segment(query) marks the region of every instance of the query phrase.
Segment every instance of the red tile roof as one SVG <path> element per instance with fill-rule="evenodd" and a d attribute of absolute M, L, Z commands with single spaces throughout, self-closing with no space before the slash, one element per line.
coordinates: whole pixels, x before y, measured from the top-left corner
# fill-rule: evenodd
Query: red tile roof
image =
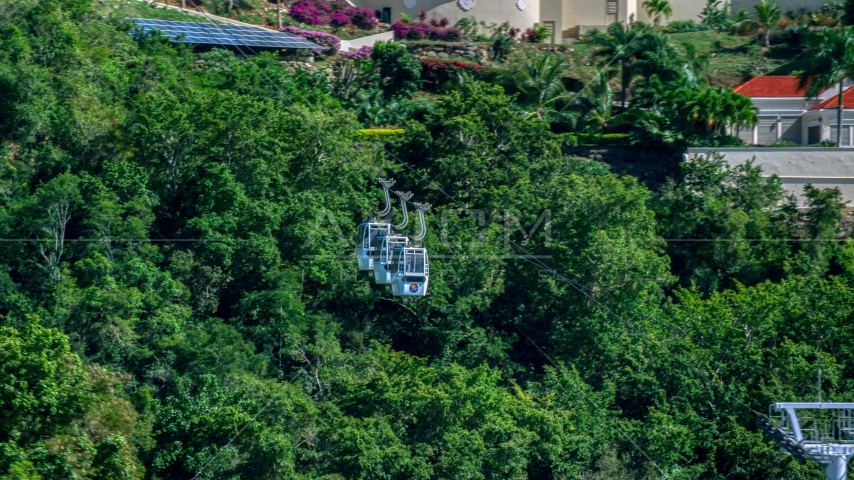
<path fill-rule="evenodd" d="M 800 87 L 800 81 L 799 77 L 791 76 L 761 76 L 753 78 L 742 83 L 733 88 L 734 91 L 749 97 L 800 97 L 802 98 L 806 96 L 807 87 Z"/>
<path fill-rule="evenodd" d="M 812 108 L 811 110 L 834 109 L 838 108 L 838 100 L 839 96 L 838 94 L 824 101 Z M 854 109 L 854 87 L 850 87 L 843 92 L 843 109 Z"/>

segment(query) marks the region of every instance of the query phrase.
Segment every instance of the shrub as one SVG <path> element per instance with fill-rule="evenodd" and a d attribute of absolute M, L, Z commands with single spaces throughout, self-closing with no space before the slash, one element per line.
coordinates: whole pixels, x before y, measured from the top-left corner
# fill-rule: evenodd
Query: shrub
<path fill-rule="evenodd" d="M 350 24 L 368 30 L 375 28 L 379 23 L 372 10 L 362 7 L 352 7 L 343 0 L 294 0 L 289 7 L 289 15 L 300 22 L 312 25 L 331 26 L 339 27 Z"/>
<path fill-rule="evenodd" d="M 430 25 L 436 27 L 444 28 L 448 27 L 449 23 L 450 23 L 448 19 L 444 17 L 442 19 L 437 21 L 436 19 L 430 19 L 429 22 Z"/>
<path fill-rule="evenodd" d="M 576 135 L 571 133 L 558 133 L 556 136 L 562 148 L 570 147 L 574 147 L 578 146 L 578 139 Z"/>
<path fill-rule="evenodd" d="M 391 27 L 396 39 L 401 40 L 422 40 L 427 39 L 431 40 L 452 41 L 461 41 L 463 37 L 462 32 L 456 28 L 443 28 L 427 23 L 407 23 L 399 21 L 394 23 Z"/>
<path fill-rule="evenodd" d="M 770 41 L 779 49 L 788 49 L 794 51 L 799 51 L 803 49 L 805 45 L 807 37 L 811 32 L 810 27 L 806 25 L 795 25 L 788 28 L 772 31 Z"/>
<path fill-rule="evenodd" d="M 372 138 L 377 138 L 393 136 L 401 135 L 405 134 L 405 129 L 362 129 L 358 131 L 360 137 L 371 139 Z"/>
<path fill-rule="evenodd" d="M 541 43 L 551 36 L 551 32 L 547 28 L 535 23 L 533 28 L 526 29 L 525 33 L 523 35 L 521 40 L 532 43 Z M 511 37 L 515 37 L 515 35 L 510 35 Z"/>
<path fill-rule="evenodd" d="M 803 146 L 799 143 L 795 143 L 790 141 L 776 141 L 769 145 L 766 145 L 767 147 L 784 148 L 802 147 Z"/>
<path fill-rule="evenodd" d="M 577 145 L 584 146 L 627 146 L 631 145 L 631 139 L 630 135 L 621 133 L 617 134 L 587 134 L 579 133 L 573 135 L 577 140 Z"/>
<path fill-rule="evenodd" d="M 500 35 L 494 38 L 492 49 L 492 53 L 495 60 L 500 61 L 504 60 L 512 52 L 515 42 L 513 38 L 508 35 Z"/>
<path fill-rule="evenodd" d="M 366 30 L 372 30 L 378 26 L 379 22 L 374 13 L 371 9 L 363 7 L 350 7 L 344 10 L 344 14 L 348 16 L 351 24 Z"/>
<path fill-rule="evenodd" d="M 333 35 L 326 33 L 299 29 L 298 27 L 287 26 L 280 29 L 280 31 L 292 34 L 309 41 L 316 43 L 322 47 L 319 53 L 326 54 L 330 54 L 336 51 L 340 48 L 340 39 Z"/>
<path fill-rule="evenodd" d="M 340 27 L 346 25 L 350 23 L 350 17 L 343 12 L 345 11 L 333 11 L 329 16 L 329 24 L 336 27 Z"/>
<path fill-rule="evenodd" d="M 463 41 L 463 34 L 459 29 L 455 28 L 445 28 L 441 34 L 441 39 L 445 41 L 454 42 Z"/>
<path fill-rule="evenodd" d="M 397 97 L 408 97 L 418 89 L 422 68 L 417 58 L 409 54 L 403 45 L 391 42 L 380 42 L 375 44 L 371 53 L 371 58 L 379 68 L 379 73 L 382 79 L 380 87 L 385 95 L 390 98 Z"/>
<path fill-rule="evenodd" d="M 474 74 L 480 74 L 485 69 L 481 65 L 459 61 L 447 60 L 436 58 L 422 58 L 421 61 L 423 68 L 422 77 L 428 84 L 435 85 L 440 85 L 444 82 L 453 79 L 458 71 L 465 71 Z"/>
<path fill-rule="evenodd" d="M 373 47 L 371 46 L 362 46 L 358 51 L 352 52 L 341 52 L 340 55 L 341 58 L 347 60 L 366 60 L 370 58 Z"/>
<path fill-rule="evenodd" d="M 677 20 L 671 22 L 661 30 L 667 33 L 683 33 L 708 30 L 712 28 L 710 25 L 703 23 L 696 23 L 691 20 Z"/>

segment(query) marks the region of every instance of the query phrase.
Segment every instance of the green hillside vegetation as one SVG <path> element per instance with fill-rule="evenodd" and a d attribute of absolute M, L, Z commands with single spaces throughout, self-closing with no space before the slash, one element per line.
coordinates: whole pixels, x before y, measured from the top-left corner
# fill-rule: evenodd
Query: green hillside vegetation
<path fill-rule="evenodd" d="M 773 401 L 814 400 L 817 368 L 823 369 L 824 400 L 850 400 L 854 390 L 854 248 L 841 229 L 842 204 L 838 190 L 807 189 L 808 209 L 797 209 L 776 178 L 764 179 L 756 166 L 727 167 L 716 157 L 684 165 L 679 178 L 653 193 L 632 177 L 615 175 L 600 163 L 563 156 L 564 146 L 634 122 L 645 127 L 627 134 L 642 148 L 666 150 L 690 143 L 730 142 L 721 127 L 754 119 L 741 98 L 684 70 L 684 55 L 636 75 L 638 92 L 628 111 L 614 114 L 617 99 L 604 74 L 571 101 L 556 57 L 541 57 L 520 77 L 460 72 L 444 82 L 422 83 L 423 65 L 397 44 L 380 44 L 364 58 L 342 60 L 333 78 L 290 71 L 268 53 L 243 61 L 224 49 L 200 53 L 157 36 L 133 36 L 129 24 L 96 14 L 88 0 L 0 1 L 0 419 L 0 479 L 541 479 L 822 479 L 818 466 L 794 462 L 755 427 L 755 414 Z M 357 225 L 382 205 L 378 176 L 397 178 L 396 187 L 429 204 L 430 297 L 405 301 L 357 273 L 353 253 Z M 482 228 L 441 191 L 480 212 L 496 229 Z M 363 135 L 360 128 L 400 125 L 403 135 Z M 517 258 L 530 253 L 550 268 Z"/>
<path fill-rule="evenodd" d="M 690 45 L 694 47 L 698 56 L 708 59 L 708 63 L 702 70 L 702 74 L 714 85 L 732 87 L 751 77 L 761 75 L 788 75 L 803 69 L 799 52 L 792 52 L 782 48 L 776 49 L 770 52 L 763 52 L 762 46 L 751 37 L 712 30 L 670 34 L 670 40 L 682 55 L 686 52 L 685 45 Z M 594 54 L 597 46 L 587 43 L 580 43 L 566 46 L 574 51 L 562 54 L 567 57 L 570 67 L 567 71 L 568 76 L 579 79 L 590 78 L 594 71 L 599 60 Z M 519 48 L 519 62 L 536 53 L 539 46 L 522 44 Z"/>
<path fill-rule="evenodd" d="M 195 16 L 189 19 L 187 14 L 179 11 L 170 10 L 163 8 L 154 8 L 148 4 L 139 0 L 103 0 L 102 2 L 93 2 L 93 9 L 98 15 L 113 17 L 121 19 L 128 18 L 140 18 L 175 21 L 195 21 L 201 23 L 210 23 L 209 20 L 202 16 Z"/>
<path fill-rule="evenodd" d="M 93 11 L 100 15 L 118 18 L 139 18 L 189 22 L 212 23 L 205 15 L 214 15 L 268 28 L 276 28 L 278 19 L 276 3 L 265 0 L 242 0 L 238 1 L 220 0 L 197 1 L 197 6 L 188 1 L 173 0 L 159 1 L 156 8 L 141 0 L 97 0 L 92 3 Z M 293 25 L 304 29 L 329 33 L 346 40 L 359 38 L 378 32 L 362 30 L 351 25 L 337 27 L 303 24 L 288 15 L 286 1 L 282 1 L 282 15 L 283 25 Z M 165 5 L 183 7 L 192 12 L 198 13 L 198 15 L 190 15 L 180 11 L 162 8 Z"/>
<path fill-rule="evenodd" d="M 792 49 L 787 45 L 777 45 L 768 52 L 752 35 L 738 34 L 730 29 L 717 30 L 707 29 L 696 31 L 675 31 L 666 29 L 675 48 L 681 54 L 686 53 L 686 45 L 691 45 L 697 56 L 708 60 L 700 72 L 712 85 L 730 87 L 756 75 L 787 75 L 800 73 L 805 68 L 801 49 Z M 276 26 L 276 4 L 263 1 L 245 0 L 234 2 L 230 11 L 228 0 L 204 2 L 200 7 L 204 12 L 262 26 Z M 101 14 L 122 18 L 144 18 L 209 23 L 208 19 L 202 16 L 188 17 L 185 13 L 159 8 L 153 8 L 140 0 L 103 0 L 93 3 L 94 9 Z M 600 59 L 594 54 L 598 47 L 591 43 L 579 43 L 565 46 L 569 51 L 560 53 L 567 58 L 566 77 L 572 79 L 586 79 L 594 75 Z M 283 12 L 283 23 L 306 29 L 330 33 L 346 40 L 357 38 L 373 33 L 350 28 L 338 28 L 301 24 Z M 506 64 L 498 64 L 497 69 L 514 68 L 529 61 L 543 49 L 541 44 L 518 43 Z M 180 0 L 170 0 L 164 4 L 180 6 Z M 489 44 L 479 43 L 489 49 Z"/>

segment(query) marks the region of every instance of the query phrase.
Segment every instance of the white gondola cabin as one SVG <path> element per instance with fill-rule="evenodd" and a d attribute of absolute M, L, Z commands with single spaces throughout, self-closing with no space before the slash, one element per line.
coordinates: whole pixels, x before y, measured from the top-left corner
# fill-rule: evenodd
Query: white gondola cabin
<path fill-rule="evenodd" d="M 391 233 L 391 226 L 389 223 L 371 222 L 362 222 L 359 227 L 359 237 L 357 241 L 356 252 L 358 267 L 360 271 L 369 271 L 373 270 L 374 252 L 373 242 L 376 237 L 382 235 L 387 235 Z"/>
<path fill-rule="evenodd" d="M 374 278 L 375 283 L 382 285 L 387 285 L 391 284 L 394 278 L 393 265 L 393 257 L 396 249 L 409 246 L 409 238 L 404 235 L 391 234 L 377 236 L 374 241 L 374 262 L 373 266 Z"/>
<path fill-rule="evenodd" d="M 429 273 L 429 266 L 427 252 L 425 248 L 404 247 L 395 249 L 392 261 L 392 267 L 394 275 L 391 283 L 393 296 L 426 296 L 428 287 Z"/>

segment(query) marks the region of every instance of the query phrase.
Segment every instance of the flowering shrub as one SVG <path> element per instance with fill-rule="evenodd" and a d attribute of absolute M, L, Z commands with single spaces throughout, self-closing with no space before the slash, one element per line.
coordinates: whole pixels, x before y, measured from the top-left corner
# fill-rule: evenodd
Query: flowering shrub
<path fill-rule="evenodd" d="M 300 22 L 312 25 L 331 26 L 339 27 L 351 24 L 361 28 L 369 30 L 375 28 L 379 22 L 376 18 L 374 12 L 368 8 L 360 7 L 352 7 L 343 0 L 294 0 L 289 7 L 289 15 Z"/>
<path fill-rule="evenodd" d="M 373 48 L 372 46 L 363 46 L 355 52 L 342 52 L 340 55 L 341 58 L 347 60 L 365 60 L 369 59 Z"/>
<path fill-rule="evenodd" d="M 360 28 L 367 30 L 373 30 L 379 23 L 379 22 L 374 13 L 370 8 L 362 7 L 349 7 L 343 11 L 350 19 L 350 23 Z"/>
<path fill-rule="evenodd" d="M 458 71 L 466 71 L 473 74 L 479 74 L 483 72 L 484 67 L 477 64 L 458 61 L 446 60 L 438 58 L 422 58 L 421 61 L 423 67 L 422 78 L 429 84 L 438 86 L 448 80 L 453 79 Z"/>
<path fill-rule="evenodd" d="M 298 27 L 287 26 L 280 29 L 280 31 L 292 34 L 309 41 L 316 43 L 322 47 L 321 53 L 326 54 L 330 54 L 338 50 L 340 46 L 340 39 L 333 35 L 326 33 L 299 29 Z"/>
<path fill-rule="evenodd" d="M 394 23 L 391 27 L 396 39 L 420 40 L 424 39 L 450 41 L 461 41 L 463 37 L 462 32 L 456 28 L 443 28 L 426 23 L 406 23 L 399 21 Z"/>
<path fill-rule="evenodd" d="M 329 24 L 336 27 L 340 27 L 346 25 L 350 23 L 350 17 L 345 14 L 343 10 L 341 10 L 332 12 L 329 16 Z"/>
<path fill-rule="evenodd" d="M 435 27 L 447 28 L 449 24 L 449 20 L 447 18 L 443 17 L 442 19 L 437 21 L 436 19 L 430 19 L 429 24 Z"/>
<path fill-rule="evenodd" d="M 551 36 L 551 32 L 547 28 L 535 23 L 533 28 L 527 28 L 522 36 L 522 40 L 527 42 L 534 43 L 540 43 L 544 42 L 547 38 Z"/>

